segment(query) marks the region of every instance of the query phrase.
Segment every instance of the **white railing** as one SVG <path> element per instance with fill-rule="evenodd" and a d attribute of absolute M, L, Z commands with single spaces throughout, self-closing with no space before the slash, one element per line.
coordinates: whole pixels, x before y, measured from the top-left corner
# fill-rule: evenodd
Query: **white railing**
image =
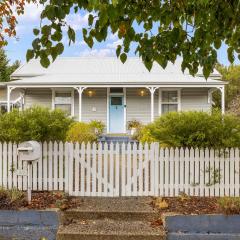
<path fill-rule="evenodd" d="M 74 196 L 107 196 L 111 197 L 122 196 L 177 196 L 183 193 L 194 196 L 240 196 L 240 176 L 239 172 L 240 164 L 239 149 L 231 149 L 219 150 L 207 149 L 159 148 L 159 145 L 155 143 L 142 145 L 132 144 L 91 144 L 55 143 L 50 142 L 41 144 L 42 152 L 41 158 L 37 162 L 33 163 L 33 177 L 32 186 L 33 190 L 40 191 L 46 190 L 50 191 L 55 190 L 65 191 Z M 0 143 L 0 186 L 10 189 L 15 187 L 21 190 L 27 190 L 26 162 L 18 161 L 17 150 L 17 144 L 13 143 Z"/>

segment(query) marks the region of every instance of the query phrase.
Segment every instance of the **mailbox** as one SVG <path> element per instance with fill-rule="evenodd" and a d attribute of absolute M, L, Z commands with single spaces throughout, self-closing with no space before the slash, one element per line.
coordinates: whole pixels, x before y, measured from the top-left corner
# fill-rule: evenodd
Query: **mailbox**
<path fill-rule="evenodd" d="M 18 151 L 19 159 L 23 161 L 34 161 L 39 159 L 40 157 L 40 144 L 36 141 L 27 141 L 22 143 L 21 143 L 18 148 Z"/>

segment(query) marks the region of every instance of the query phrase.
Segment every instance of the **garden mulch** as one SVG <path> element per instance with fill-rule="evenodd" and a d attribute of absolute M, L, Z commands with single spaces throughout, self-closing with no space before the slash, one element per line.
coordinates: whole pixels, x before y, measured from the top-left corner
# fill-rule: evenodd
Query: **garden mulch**
<path fill-rule="evenodd" d="M 75 197 L 71 197 L 62 192 L 49 192 L 44 191 L 40 192 L 32 192 L 32 201 L 29 205 L 26 199 L 26 193 L 24 193 L 23 197 L 18 199 L 14 201 L 10 201 L 10 200 L 0 193 L 0 210 L 6 210 L 29 209 L 36 209 L 40 210 L 42 209 L 57 208 L 61 210 L 66 210 L 72 208 L 76 208 L 82 205 L 83 198 Z M 219 198 L 213 197 L 195 197 L 181 196 L 179 197 L 164 197 L 160 199 L 166 203 L 166 206 L 162 209 L 156 206 L 155 203 L 157 198 L 149 198 L 153 200 L 149 202 L 150 205 L 158 209 L 160 214 L 171 212 L 171 213 L 184 214 L 215 214 L 224 213 L 223 209 L 218 205 Z"/>
<path fill-rule="evenodd" d="M 0 196 L 0 210 L 8 210 L 29 209 L 34 209 L 41 210 L 53 208 L 58 208 L 61 210 L 65 210 L 70 208 L 74 208 L 80 204 L 80 200 L 78 198 L 74 197 L 70 197 L 65 194 L 62 192 L 49 192 L 43 191 L 41 192 L 33 192 L 32 195 L 32 200 L 30 204 L 29 205 L 26 199 L 27 199 L 26 192 L 22 197 L 12 201 L 4 195 Z"/>
<path fill-rule="evenodd" d="M 167 207 L 163 209 L 159 209 L 160 214 L 161 213 L 167 213 L 165 212 L 177 213 L 186 215 L 191 214 L 214 214 L 223 213 L 223 211 L 220 207 L 218 203 L 219 198 L 213 197 L 184 197 L 186 198 L 178 197 L 165 197 L 161 199 L 167 203 Z M 155 199 L 151 204 L 155 207 L 154 205 Z"/>

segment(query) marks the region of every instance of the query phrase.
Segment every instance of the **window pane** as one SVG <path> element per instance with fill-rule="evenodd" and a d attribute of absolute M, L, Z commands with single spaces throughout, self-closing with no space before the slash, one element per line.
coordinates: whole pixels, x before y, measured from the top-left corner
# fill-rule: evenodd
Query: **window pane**
<path fill-rule="evenodd" d="M 176 104 L 162 104 L 162 114 L 170 112 L 178 111 L 178 105 Z"/>
<path fill-rule="evenodd" d="M 55 95 L 57 97 L 71 97 L 71 93 L 69 92 L 56 92 Z"/>
<path fill-rule="evenodd" d="M 58 104 L 71 104 L 71 93 L 69 92 L 56 92 L 55 95 L 55 103 Z"/>
<path fill-rule="evenodd" d="M 173 102 L 177 102 L 178 100 L 177 91 L 163 91 L 162 94 L 162 102 L 167 102 L 165 103 L 169 102 L 169 103 Z"/>
<path fill-rule="evenodd" d="M 69 104 L 56 104 L 55 107 L 55 109 L 60 109 L 66 113 L 66 114 L 70 116 L 71 114 L 71 105 Z"/>
<path fill-rule="evenodd" d="M 117 105 L 122 105 L 122 97 L 111 97 L 111 104 L 112 106 Z"/>
<path fill-rule="evenodd" d="M 110 88 L 110 93 L 123 93 L 123 88 Z"/>

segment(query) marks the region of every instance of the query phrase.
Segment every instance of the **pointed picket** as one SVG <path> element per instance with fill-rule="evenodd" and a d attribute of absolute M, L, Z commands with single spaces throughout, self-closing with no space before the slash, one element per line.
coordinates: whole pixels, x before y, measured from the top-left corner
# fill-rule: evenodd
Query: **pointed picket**
<path fill-rule="evenodd" d="M 121 162 L 121 195 L 123 196 L 127 196 L 126 193 L 126 188 L 127 184 L 126 177 L 126 144 L 124 143 L 122 144 L 121 153 L 121 157 L 122 155 Z"/>
<path fill-rule="evenodd" d="M 171 148 L 169 150 L 169 196 L 172 197 L 174 196 L 174 150 L 175 149 Z"/>
<path fill-rule="evenodd" d="M 69 193 L 69 144 L 67 141 L 64 145 L 64 189 L 66 193 Z"/>
<path fill-rule="evenodd" d="M 144 149 L 144 177 L 144 196 L 149 196 L 150 189 L 149 188 L 149 181 L 150 183 L 149 178 L 150 180 L 149 174 L 150 170 L 149 163 L 149 145 L 146 143 L 145 142 Z"/>
<path fill-rule="evenodd" d="M 13 157 L 12 146 L 12 142 L 9 142 L 8 145 L 7 164 L 7 187 L 8 189 L 12 189 L 12 181 L 13 165 L 13 161 L 12 163 Z"/>
<path fill-rule="evenodd" d="M 58 162 L 59 152 L 58 147 L 58 143 L 55 141 L 53 145 L 53 188 L 54 190 L 58 190 L 58 171 L 59 167 Z"/>
<path fill-rule="evenodd" d="M 13 187 L 16 188 L 18 187 L 17 182 L 17 171 L 18 167 L 17 162 L 17 154 L 18 156 L 17 149 L 17 144 L 15 143 L 13 143 Z M 0 163 L 1 161 L 1 149 L 0 151 Z M 1 167 L 1 163 L 0 165 L 0 173 L 2 169 Z M 0 187 L 1 185 L 1 175 L 0 177 Z M 1 143 L 0 145 L 0 150 L 1 148 Z"/>
<path fill-rule="evenodd" d="M 174 196 L 179 196 L 179 148 L 175 148 L 174 153 L 174 162 L 175 166 L 174 171 L 175 169 L 174 176 Z"/>
<path fill-rule="evenodd" d="M 229 192 L 230 190 L 229 194 L 230 196 L 234 196 L 234 190 L 235 174 L 236 174 L 235 167 L 235 155 L 234 148 L 230 148 L 232 149 L 229 149 L 230 153 L 229 166 L 230 164 L 229 168 L 230 166 L 229 173 L 230 171 L 229 178 Z"/>
<path fill-rule="evenodd" d="M 79 195 L 84 196 L 85 196 L 86 191 L 85 184 L 85 180 L 86 178 L 85 173 L 86 157 L 86 147 L 84 141 L 81 145 L 81 154 L 80 163 L 80 167 L 81 171 L 80 169 L 81 175 L 80 179 L 81 191 L 80 189 L 81 194 Z"/>
<path fill-rule="evenodd" d="M 68 180 L 68 189 L 69 195 L 74 195 L 74 188 L 73 184 L 74 180 L 73 172 L 74 156 L 74 145 L 71 141 L 68 145 L 69 156 L 68 161 L 68 171 L 69 169 L 68 177 L 69 175 Z"/>
<path fill-rule="evenodd" d="M 221 176 L 220 179 L 220 195 L 219 193 L 220 197 L 226 196 L 225 195 L 225 162 L 224 149 L 220 149 L 218 154 L 219 154 L 220 168 L 220 172 Z"/>
<path fill-rule="evenodd" d="M 155 154 L 155 143 L 151 143 L 150 148 L 149 159 L 151 160 L 149 161 L 150 167 L 150 190 L 149 194 L 150 196 L 154 196 L 154 186 L 155 180 L 154 182 L 155 173 L 154 169 L 155 165 L 155 160 L 154 162 Z"/>
<path fill-rule="evenodd" d="M 6 142 L 4 142 L 3 145 L 3 187 L 6 188 L 7 188 L 8 182 L 8 176 L 7 174 L 8 170 L 7 166 L 8 160 L 8 146 Z"/>
<path fill-rule="evenodd" d="M 102 154 L 103 147 L 102 143 L 99 143 L 98 146 L 98 156 L 97 160 L 98 164 L 98 176 L 97 178 L 98 182 L 97 180 L 98 184 L 98 195 L 99 197 L 102 196 L 103 189 L 102 188 L 103 171 L 102 164 L 102 160 L 103 152 Z"/>
<path fill-rule="evenodd" d="M 131 196 L 132 190 L 132 180 L 131 182 L 132 176 L 132 147 L 130 143 L 128 143 L 127 148 L 127 179 L 126 192 L 126 196 Z"/>
<path fill-rule="evenodd" d="M 189 182 L 189 192 L 190 196 L 194 196 L 195 176 L 195 171 L 194 167 L 195 161 L 195 153 L 193 148 L 190 148 L 190 153 L 189 151 L 190 156 L 189 165 L 190 163 Z"/>
<path fill-rule="evenodd" d="M 96 162 L 96 145 L 95 141 L 92 145 L 92 179 L 91 177 L 92 181 L 92 185 L 91 196 L 97 196 L 97 187 L 96 189 L 97 185 L 96 186 L 97 182 L 97 177 Z"/>
<path fill-rule="evenodd" d="M 138 196 L 143 196 L 143 188 L 144 184 L 143 179 L 143 147 L 142 143 L 139 143 L 139 175 L 138 179 L 139 185 Z"/>
<path fill-rule="evenodd" d="M 160 148 L 159 161 L 160 176 L 159 179 L 160 180 L 159 183 L 158 187 L 160 191 L 160 196 L 164 196 L 165 188 L 165 181 L 164 176 L 165 172 L 165 168 L 164 153 L 164 149 L 162 148 Z"/>
<path fill-rule="evenodd" d="M 103 149 L 104 153 L 103 152 L 104 159 L 104 163 L 103 167 L 104 171 L 103 183 L 104 187 L 103 196 L 107 197 L 108 195 L 108 168 L 109 170 L 108 163 L 108 145 L 106 142 L 104 145 L 104 151 Z"/>
<path fill-rule="evenodd" d="M 40 191 L 44 190 L 43 189 L 43 147 L 42 143 L 38 143 L 40 144 L 40 157 L 38 161 L 37 162 L 37 189 Z"/>
<path fill-rule="evenodd" d="M 48 146 L 47 142 L 44 142 L 43 145 L 43 157 L 42 155 L 43 161 L 43 190 L 48 190 Z"/>
<path fill-rule="evenodd" d="M 237 148 L 235 148 L 235 175 L 236 173 L 235 178 L 235 196 L 239 197 L 240 195 L 240 167 L 239 160 L 240 162 L 239 153 L 239 149 Z"/>
<path fill-rule="evenodd" d="M 180 175 L 179 179 L 180 183 L 179 184 L 179 189 L 180 193 L 183 193 L 185 188 L 184 183 L 185 185 L 185 179 L 184 177 L 185 173 L 184 162 L 185 164 L 184 159 L 184 149 L 182 146 L 180 149 L 179 155 L 180 153 L 179 162 L 179 175 Z"/>
<path fill-rule="evenodd" d="M 51 141 L 48 144 L 48 190 L 51 191 L 53 190 L 53 145 Z"/>
<path fill-rule="evenodd" d="M 63 186 L 64 181 L 63 180 L 64 177 L 63 172 L 64 168 L 63 161 L 64 154 L 63 150 L 64 146 L 63 148 L 63 142 L 61 142 L 63 141 L 59 142 L 59 190 L 62 191 L 63 191 L 64 187 Z"/>
<path fill-rule="evenodd" d="M 194 187 L 195 188 L 194 193 L 195 196 L 199 196 L 200 194 L 200 184 L 199 186 L 200 182 L 200 159 L 201 161 L 200 156 L 200 151 L 197 147 L 195 150 L 195 172 Z"/>
<path fill-rule="evenodd" d="M 80 189 L 79 188 L 79 171 L 80 167 L 79 169 L 80 155 L 80 147 L 78 142 L 77 142 L 74 147 L 74 161 L 75 159 L 74 164 L 75 162 L 74 171 L 74 194 L 75 196 L 79 196 Z"/>
<path fill-rule="evenodd" d="M 116 155 L 115 161 L 116 159 L 115 164 L 115 183 L 114 190 L 115 188 L 114 195 L 116 197 L 120 196 L 119 195 L 120 185 L 119 177 L 120 178 L 119 174 L 120 172 L 119 168 L 120 166 L 120 146 L 118 142 L 116 145 L 116 152 L 115 157 Z"/>
<path fill-rule="evenodd" d="M 114 197 L 113 196 L 114 192 L 113 188 L 114 182 L 114 177 L 113 173 L 114 169 L 114 146 L 112 142 L 110 144 L 109 159 L 109 191 L 108 196 Z"/>
<path fill-rule="evenodd" d="M 186 148 L 185 151 L 185 185 L 184 190 L 185 194 L 189 195 L 190 177 L 189 179 L 190 171 L 190 167 L 189 169 L 190 161 L 190 156 L 189 158 L 190 152 L 188 148 Z"/>
<path fill-rule="evenodd" d="M 132 179 L 132 194 L 130 195 L 134 196 L 137 196 L 137 187 L 138 183 L 137 178 L 137 169 L 138 171 L 137 166 L 137 145 L 135 141 L 133 144 L 132 155 L 133 153 L 132 160 L 132 164 L 133 162 L 132 168 L 133 172 Z"/>
<path fill-rule="evenodd" d="M 91 193 L 91 177 L 90 179 L 91 173 L 91 145 L 88 141 L 86 148 L 86 158 L 87 156 L 86 163 L 86 193 L 89 197 Z"/>

